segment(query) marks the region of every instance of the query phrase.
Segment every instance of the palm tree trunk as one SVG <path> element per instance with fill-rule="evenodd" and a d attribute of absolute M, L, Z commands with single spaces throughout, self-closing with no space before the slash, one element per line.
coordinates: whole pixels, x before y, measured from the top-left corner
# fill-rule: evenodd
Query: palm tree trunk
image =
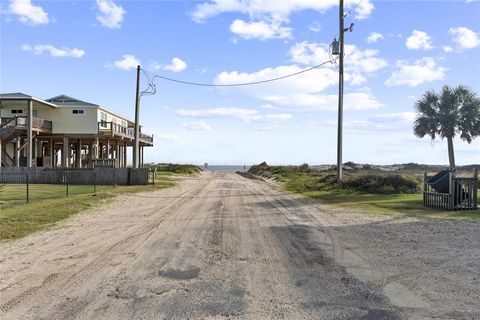
<path fill-rule="evenodd" d="M 450 169 L 455 169 L 455 160 L 453 144 L 453 139 L 452 137 L 448 137 L 447 139 L 448 145 L 448 151 L 449 159 Z"/>

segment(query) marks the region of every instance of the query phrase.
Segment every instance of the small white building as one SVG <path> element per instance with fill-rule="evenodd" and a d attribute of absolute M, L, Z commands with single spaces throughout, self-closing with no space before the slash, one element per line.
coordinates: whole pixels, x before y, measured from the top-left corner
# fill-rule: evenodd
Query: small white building
<path fill-rule="evenodd" d="M 2 166 L 77 167 L 127 167 L 127 147 L 133 147 L 134 141 L 134 123 L 126 118 L 113 112 L 102 106 L 80 100 L 64 95 L 60 95 L 49 99 L 43 100 L 21 93 L 0 94 L 0 118 L 1 122 L 0 133 L 0 157 Z M 142 133 L 140 125 L 139 142 L 139 164 L 143 167 L 143 148 L 153 146 L 153 136 Z"/>

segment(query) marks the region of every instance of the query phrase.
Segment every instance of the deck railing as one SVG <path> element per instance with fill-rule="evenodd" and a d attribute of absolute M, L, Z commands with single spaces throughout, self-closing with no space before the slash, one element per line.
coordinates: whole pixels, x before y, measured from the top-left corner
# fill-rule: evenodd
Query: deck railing
<path fill-rule="evenodd" d="M 27 129 L 28 127 L 28 117 L 24 116 L 19 116 L 8 119 L 2 120 L 1 128 L 6 128 Z M 35 117 L 32 117 L 32 128 L 35 129 L 40 130 L 47 131 L 51 132 L 52 128 L 52 121 L 50 121 Z"/>
<path fill-rule="evenodd" d="M 98 130 L 101 132 L 107 132 L 111 134 L 112 136 L 116 134 L 117 135 L 119 135 L 133 139 L 134 137 L 134 129 L 132 128 L 123 126 L 113 122 L 100 121 L 99 123 L 98 121 Z M 139 135 L 140 140 L 150 143 L 153 143 L 153 135 L 148 135 L 140 132 Z"/>
<path fill-rule="evenodd" d="M 450 172 L 448 177 L 449 187 L 448 193 L 442 193 L 436 192 L 428 182 L 428 175 L 424 173 L 424 182 L 423 203 L 425 207 L 443 210 L 474 210 L 478 208 L 478 177 L 477 170 L 474 168 L 472 177 L 457 176 L 454 172 Z"/>

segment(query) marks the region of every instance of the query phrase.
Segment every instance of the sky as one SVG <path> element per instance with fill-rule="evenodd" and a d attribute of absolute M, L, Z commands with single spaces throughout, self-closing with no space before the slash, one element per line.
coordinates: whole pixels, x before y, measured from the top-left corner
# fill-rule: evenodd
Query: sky
<path fill-rule="evenodd" d="M 170 1 L 121 1 L 117 0 L 69 1 L 8 0 L 0 2 L 0 69 L 0 92 L 22 92 L 43 99 L 63 94 L 101 105 L 130 118 L 134 119 L 136 65 L 142 66 L 141 87 L 148 88 L 148 76 L 155 74 L 180 80 L 210 84 L 231 84 L 260 81 L 292 74 L 330 60 L 330 44 L 338 35 L 338 0 L 312 0 L 278 1 L 258 0 Z M 343 161 L 378 164 L 417 163 L 448 164 L 446 141 L 414 137 L 412 127 L 415 116 L 414 103 L 429 89 L 440 91 L 443 86 L 467 85 L 480 95 L 480 1 L 397 1 L 345 0 L 345 27 L 354 24 L 353 31 L 345 33 L 345 73 Z M 161 162 L 227 164 L 249 165 L 265 161 L 270 164 L 336 164 L 338 92 L 338 70 L 333 62 L 321 67 L 286 79 L 253 86 L 231 87 L 207 87 L 186 85 L 155 78 L 156 94 L 142 96 L 140 117 L 145 132 L 154 134 L 155 147 L 145 149 L 145 162 Z M 470 144 L 457 139 L 454 143 L 457 165 L 480 163 L 480 137 Z"/>

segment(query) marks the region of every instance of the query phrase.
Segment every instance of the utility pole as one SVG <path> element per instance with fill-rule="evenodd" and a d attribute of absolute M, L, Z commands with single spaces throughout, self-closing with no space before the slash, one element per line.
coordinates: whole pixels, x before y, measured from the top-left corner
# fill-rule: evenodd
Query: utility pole
<path fill-rule="evenodd" d="M 338 121 L 337 144 L 337 180 L 339 183 L 342 179 L 342 150 L 343 128 L 343 97 L 344 75 L 343 76 L 344 68 L 344 31 L 345 33 L 344 24 L 344 1 L 340 0 L 339 9 L 339 39 L 340 43 L 339 62 L 339 83 L 338 106 Z"/>
<path fill-rule="evenodd" d="M 134 135 L 133 156 L 133 168 L 138 168 L 139 162 L 139 126 L 140 92 L 140 65 L 138 65 L 137 68 L 136 90 L 135 109 L 135 120 Z"/>

